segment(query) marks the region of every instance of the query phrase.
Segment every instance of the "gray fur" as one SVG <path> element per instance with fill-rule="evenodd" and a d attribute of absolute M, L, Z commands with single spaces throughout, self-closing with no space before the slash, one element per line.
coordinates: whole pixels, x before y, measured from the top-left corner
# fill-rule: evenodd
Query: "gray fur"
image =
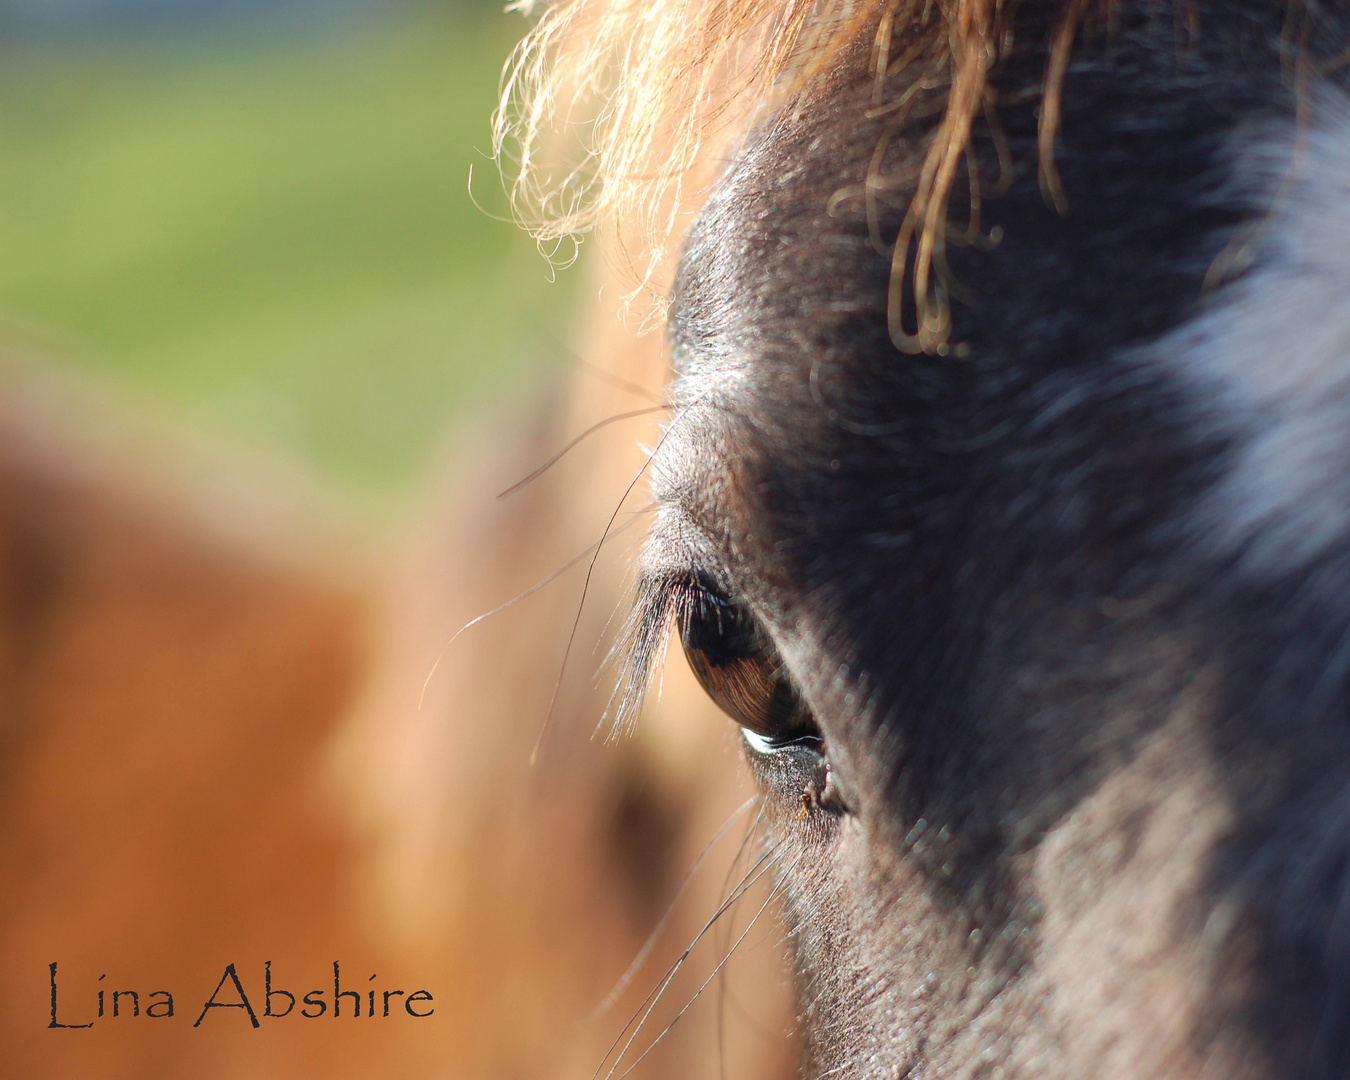
<path fill-rule="evenodd" d="M 1350 1076 L 1350 729 L 1350 484 L 1339 467 L 1350 441 L 1345 359 L 1348 249 L 1334 241 L 1350 215 L 1344 90 L 1326 77 L 1306 171 L 1282 189 L 1302 109 L 1289 69 L 1283 5 L 1199 2 L 1199 37 L 1183 46 L 1170 12 L 1142 0 L 1115 4 L 1111 26 L 1077 44 L 1056 154 L 1070 206 L 1063 217 L 1047 206 L 1037 181 L 1036 110 L 1052 10 L 1029 2 L 1017 14 L 1020 50 L 993 75 L 1015 176 L 983 209 L 1002 241 L 948 252 L 967 294 L 954 307 L 953 356 L 905 356 L 891 346 L 885 317 L 889 261 L 873 248 L 859 187 L 887 119 L 869 118 L 866 55 L 845 56 L 832 78 L 745 141 L 687 240 L 672 306 L 673 421 L 655 461 L 660 517 L 644 554 L 638 623 L 654 626 L 690 580 L 746 606 L 762 625 L 815 718 L 823 741 L 749 754 L 768 800 L 787 903 L 810 1077 L 1323 1078 Z M 1308 56 L 1332 58 L 1349 42 L 1339 8 L 1308 13 Z M 930 117 L 894 133 L 886 169 L 913 169 Z M 973 144 L 985 175 L 995 172 L 996 133 L 980 126 Z M 894 237 L 905 202 L 881 204 L 881 235 Z"/>

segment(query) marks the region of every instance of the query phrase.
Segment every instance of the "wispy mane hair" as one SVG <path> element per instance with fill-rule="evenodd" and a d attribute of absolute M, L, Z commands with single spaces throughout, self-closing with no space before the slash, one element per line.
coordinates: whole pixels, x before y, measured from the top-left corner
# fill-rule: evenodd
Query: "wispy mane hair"
<path fill-rule="evenodd" d="M 553 258 L 596 227 L 616 238 L 640 291 L 652 285 L 684 218 L 702 200 L 701 180 L 690 183 L 701 151 L 799 94 L 826 71 L 841 50 L 872 40 L 873 110 L 905 109 L 905 89 L 921 79 L 926 89 L 945 93 L 945 112 L 928 135 L 926 154 L 903 225 L 887 243 L 892 258 L 891 333 L 896 345 L 907 352 L 944 352 L 950 323 L 943 251 L 948 237 L 947 208 L 976 116 L 997 109 L 987 75 L 1013 47 L 1009 0 L 554 0 L 517 0 L 513 8 L 539 17 L 506 66 L 494 128 L 494 150 L 518 218 Z M 1048 202 L 1064 205 L 1052 157 L 1060 89 L 1074 37 L 1088 4 L 1110 0 L 1050 0 L 1053 11 L 1040 124 L 1041 180 Z M 911 282 L 918 327 L 912 334 L 901 326 L 902 290 Z M 968 182 L 978 185 L 976 165 L 968 159 Z"/>

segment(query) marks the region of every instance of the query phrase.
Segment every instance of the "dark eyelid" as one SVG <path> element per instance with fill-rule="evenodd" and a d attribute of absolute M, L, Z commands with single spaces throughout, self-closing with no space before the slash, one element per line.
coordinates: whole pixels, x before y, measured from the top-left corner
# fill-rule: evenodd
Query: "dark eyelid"
<path fill-rule="evenodd" d="M 675 564 L 641 572 L 638 579 L 635 615 L 639 618 L 665 622 L 675 613 L 677 605 L 698 593 L 704 594 L 720 603 L 729 604 L 732 591 L 717 575 L 698 565 L 691 559 L 687 565 Z"/>

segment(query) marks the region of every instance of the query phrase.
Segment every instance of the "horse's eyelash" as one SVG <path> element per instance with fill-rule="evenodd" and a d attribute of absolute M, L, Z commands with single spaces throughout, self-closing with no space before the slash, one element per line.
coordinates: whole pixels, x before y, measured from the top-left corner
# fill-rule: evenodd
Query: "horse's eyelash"
<path fill-rule="evenodd" d="M 658 650 L 663 654 L 669 640 L 670 623 L 691 596 L 691 584 L 687 579 L 662 575 L 643 575 L 637 583 L 636 596 L 610 657 L 619 667 L 619 674 L 604 715 L 610 722 L 610 737 L 616 737 L 631 731 L 641 710 L 657 664 Z"/>

